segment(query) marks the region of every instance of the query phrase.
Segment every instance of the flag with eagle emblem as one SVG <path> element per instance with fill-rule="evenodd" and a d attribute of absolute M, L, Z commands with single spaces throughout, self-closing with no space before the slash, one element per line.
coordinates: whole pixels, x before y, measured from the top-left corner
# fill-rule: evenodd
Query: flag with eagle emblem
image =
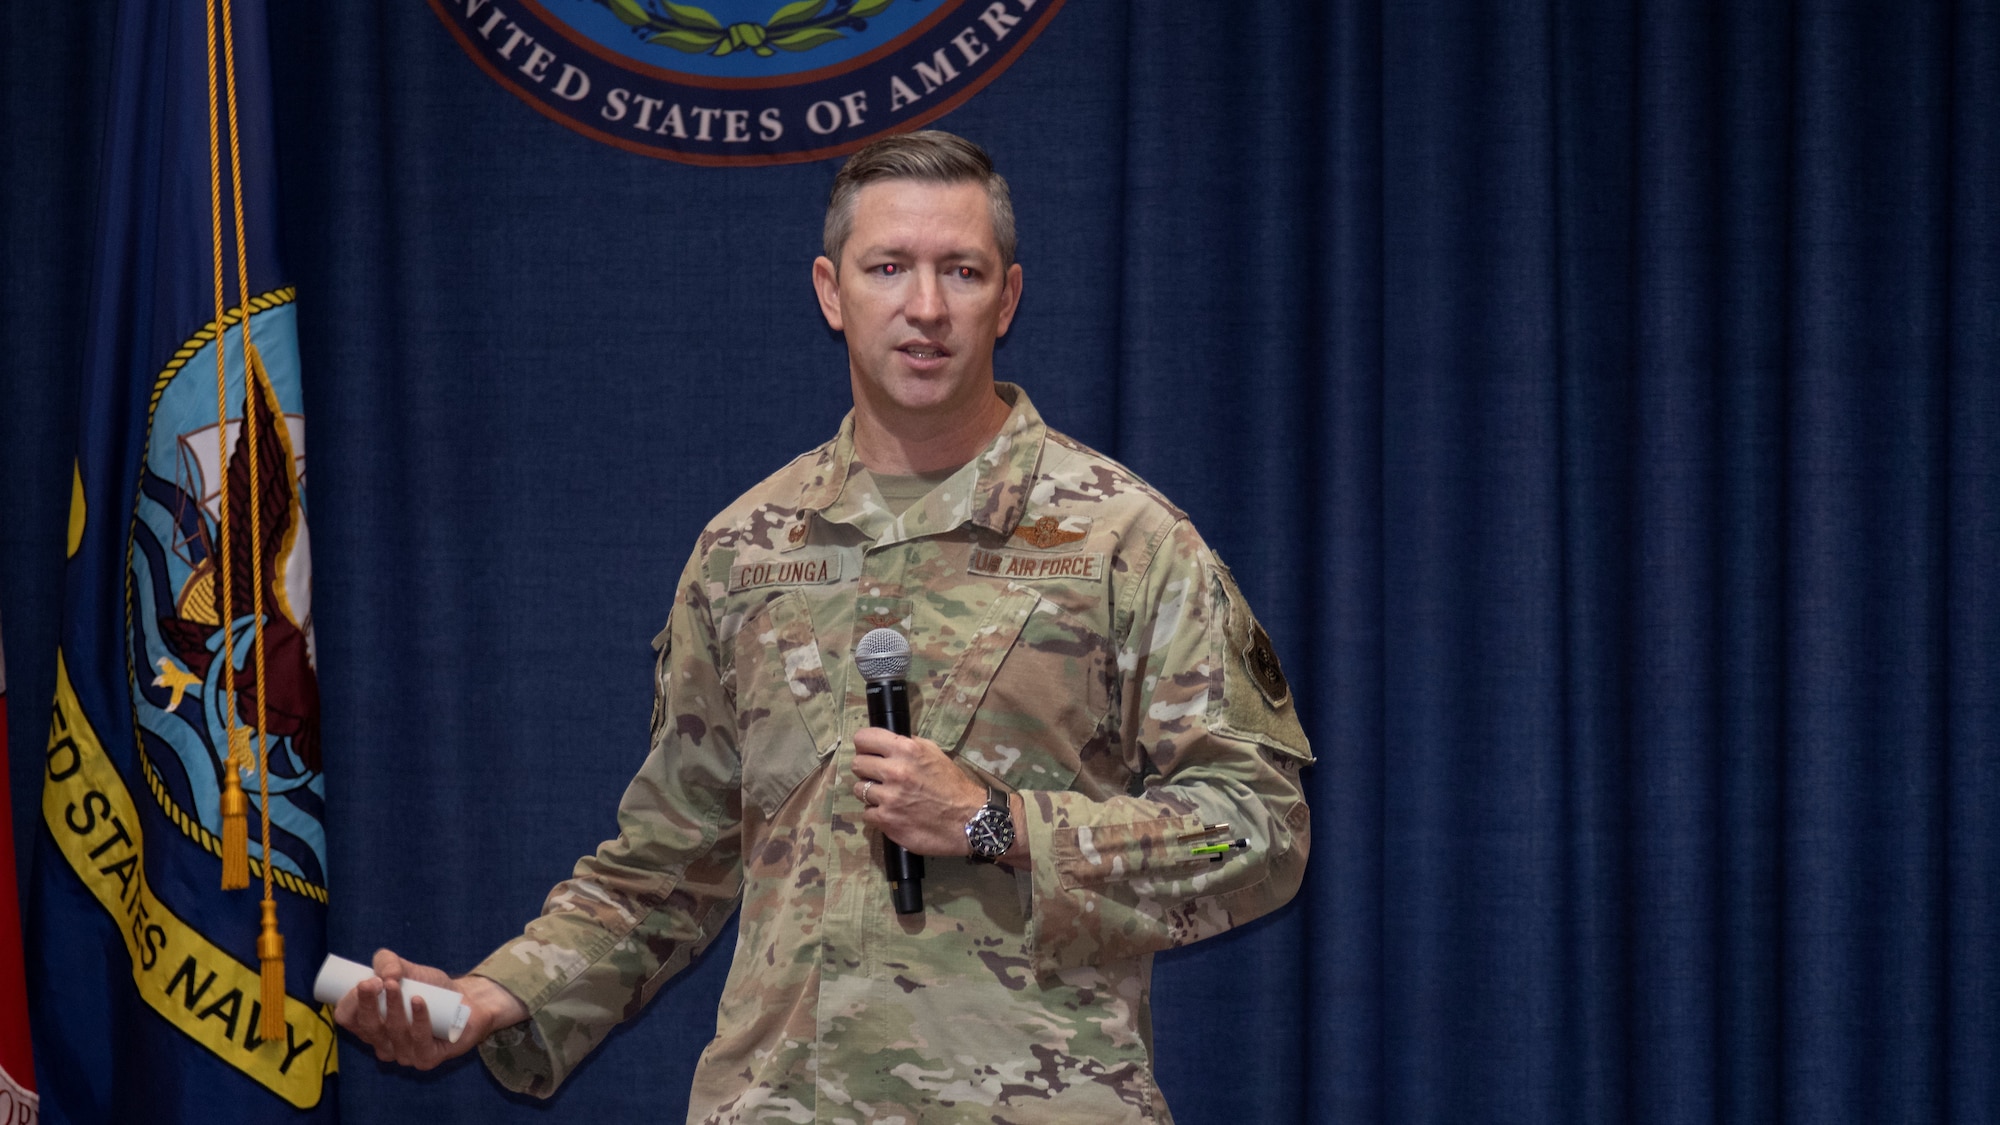
<path fill-rule="evenodd" d="M 42 1114 L 47 1123 L 227 1123 L 334 1119 L 335 1030 L 309 986 L 323 955 L 327 871 L 318 685 L 313 633 L 306 436 L 292 289 L 278 261 L 274 140 L 265 18 L 262 0 L 123 0 L 115 31 L 67 552 L 63 622 L 43 788 L 44 839 L 34 865 L 29 974 Z"/>

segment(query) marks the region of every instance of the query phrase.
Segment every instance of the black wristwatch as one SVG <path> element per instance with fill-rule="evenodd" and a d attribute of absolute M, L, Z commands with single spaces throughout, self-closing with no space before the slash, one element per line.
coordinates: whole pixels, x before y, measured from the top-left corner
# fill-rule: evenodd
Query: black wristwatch
<path fill-rule="evenodd" d="M 979 863 L 993 863 L 1010 850 L 1016 839 L 1016 830 L 1012 820 L 1008 795 L 989 785 L 987 803 L 976 812 L 964 826 L 971 859 Z"/>

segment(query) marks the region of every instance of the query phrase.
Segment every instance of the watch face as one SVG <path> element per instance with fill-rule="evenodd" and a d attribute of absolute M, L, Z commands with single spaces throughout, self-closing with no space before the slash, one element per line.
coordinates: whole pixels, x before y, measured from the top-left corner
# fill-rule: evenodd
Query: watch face
<path fill-rule="evenodd" d="M 966 829 L 970 849 L 973 855 L 986 859 L 992 859 L 1005 854 L 1014 842 L 1015 834 L 1010 818 L 1004 810 L 989 808 L 980 809 L 969 822 Z"/>

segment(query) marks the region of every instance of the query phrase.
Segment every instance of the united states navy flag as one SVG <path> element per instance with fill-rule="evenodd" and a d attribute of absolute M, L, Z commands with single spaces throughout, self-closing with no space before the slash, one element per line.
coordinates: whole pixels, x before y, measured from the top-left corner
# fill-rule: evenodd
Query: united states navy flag
<path fill-rule="evenodd" d="M 335 1038 L 328 1010 L 310 1001 L 310 980 L 323 956 L 327 890 L 318 694 L 313 642 L 305 432 L 292 292 L 278 263 L 269 60 L 262 0 L 122 0 L 116 28 L 70 523 L 65 606 L 31 905 L 30 969 L 38 1086 L 47 1123 L 332 1121 Z"/>

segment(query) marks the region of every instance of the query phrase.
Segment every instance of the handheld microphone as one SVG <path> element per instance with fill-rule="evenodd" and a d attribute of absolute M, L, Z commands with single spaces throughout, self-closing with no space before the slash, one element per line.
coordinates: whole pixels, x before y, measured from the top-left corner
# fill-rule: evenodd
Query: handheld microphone
<path fill-rule="evenodd" d="M 912 659 L 909 641 L 893 629 L 875 628 L 861 638 L 855 650 L 856 663 L 866 682 L 866 696 L 870 725 L 907 737 L 910 733 L 909 693 L 905 680 Z M 924 872 L 923 856 L 911 853 L 885 835 L 883 843 L 885 872 L 891 886 L 893 906 L 898 915 L 923 912 L 921 885 Z"/>

